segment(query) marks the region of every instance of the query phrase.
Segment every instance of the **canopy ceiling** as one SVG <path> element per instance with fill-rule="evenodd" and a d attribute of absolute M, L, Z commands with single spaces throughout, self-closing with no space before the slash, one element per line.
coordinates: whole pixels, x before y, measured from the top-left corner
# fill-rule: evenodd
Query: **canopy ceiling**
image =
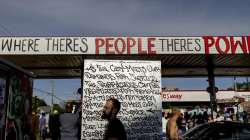
<path fill-rule="evenodd" d="M 86 59 L 107 59 L 148 60 L 160 60 L 162 64 L 162 77 L 172 77 L 195 76 L 207 76 L 207 69 L 206 71 L 207 64 L 206 59 L 206 55 L 202 54 L 187 54 L 183 55 L 179 54 L 170 55 L 169 53 L 164 55 L 4 55 L 0 56 L 2 58 L 6 60 L 11 62 L 20 67 L 31 72 L 39 78 L 80 78 L 81 74 L 81 70 L 82 62 Z M 250 55 L 245 54 L 229 55 L 221 55 L 215 54 L 211 56 L 214 67 L 215 67 L 214 72 L 216 76 L 250 76 Z"/>

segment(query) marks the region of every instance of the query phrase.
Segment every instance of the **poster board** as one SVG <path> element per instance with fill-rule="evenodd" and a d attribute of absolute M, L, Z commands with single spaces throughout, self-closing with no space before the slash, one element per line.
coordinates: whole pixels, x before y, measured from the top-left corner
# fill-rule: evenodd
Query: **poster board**
<path fill-rule="evenodd" d="M 121 108 L 118 117 L 122 122 L 126 130 L 128 140 L 129 139 L 160 139 L 161 129 L 161 108 L 162 103 L 161 98 L 161 61 L 146 61 L 124 60 L 84 60 L 84 75 L 82 111 L 82 126 L 81 139 L 102 139 L 105 129 L 106 121 L 101 119 L 102 111 L 104 103 L 110 98 L 117 98 L 121 103 Z"/>

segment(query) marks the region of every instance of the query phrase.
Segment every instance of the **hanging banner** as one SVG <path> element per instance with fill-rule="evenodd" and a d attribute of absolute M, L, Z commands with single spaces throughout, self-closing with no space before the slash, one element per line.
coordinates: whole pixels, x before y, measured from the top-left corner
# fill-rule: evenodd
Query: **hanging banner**
<path fill-rule="evenodd" d="M 103 139 L 105 128 L 107 122 L 101 118 L 103 106 L 106 101 L 111 98 L 115 98 L 121 102 L 121 108 L 118 117 L 124 125 L 128 139 L 144 139 L 151 140 L 160 139 L 161 129 L 161 103 L 162 105 L 161 96 L 161 61 L 146 61 L 124 60 L 84 60 L 84 80 L 83 89 L 82 112 L 82 129 L 81 139 Z"/>
<path fill-rule="evenodd" d="M 121 55 L 144 55 L 167 54 L 250 54 L 250 36 L 235 37 L 229 36 L 216 36 L 188 37 L 155 37 L 150 37 L 0 37 L 0 55 L 54 55 L 52 54 L 71 55 L 83 54 L 94 55 L 103 55 L 108 54 Z"/>

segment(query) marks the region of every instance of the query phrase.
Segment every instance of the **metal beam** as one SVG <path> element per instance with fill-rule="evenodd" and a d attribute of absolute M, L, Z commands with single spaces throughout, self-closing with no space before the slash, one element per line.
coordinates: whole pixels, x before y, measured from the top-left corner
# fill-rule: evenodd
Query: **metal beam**
<path fill-rule="evenodd" d="M 209 85 L 207 89 L 207 90 L 210 94 L 210 103 L 212 119 L 213 119 L 213 111 L 217 112 L 216 96 L 215 86 L 215 82 L 214 67 L 213 58 L 211 56 L 207 55 L 206 58 L 207 67 L 208 77 L 208 81 Z"/>

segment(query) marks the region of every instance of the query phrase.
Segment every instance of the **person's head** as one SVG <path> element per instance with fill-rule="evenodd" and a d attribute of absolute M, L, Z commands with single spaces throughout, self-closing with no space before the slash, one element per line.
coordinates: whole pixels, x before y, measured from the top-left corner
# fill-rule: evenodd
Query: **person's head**
<path fill-rule="evenodd" d="M 210 114 L 208 117 L 209 120 L 212 120 L 212 116 Z"/>
<path fill-rule="evenodd" d="M 167 114 L 167 117 L 171 117 L 171 113 L 169 111 Z"/>
<path fill-rule="evenodd" d="M 183 126 L 186 126 L 186 122 L 184 118 L 181 122 L 182 127 Z"/>
<path fill-rule="evenodd" d="M 180 116 L 181 112 L 179 109 L 175 108 L 172 110 L 172 116 L 178 118 Z"/>
<path fill-rule="evenodd" d="M 45 117 L 45 112 L 43 112 L 41 113 L 42 117 Z"/>
<path fill-rule="evenodd" d="M 180 112 L 180 116 L 179 117 L 183 118 L 184 116 L 184 114 Z"/>
<path fill-rule="evenodd" d="M 121 106 L 119 101 L 117 99 L 111 98 L 107 100 L 105 104 L 103 109 L 103 113 L 101 117 L 103 118 L 101 119 L 105 119 L 109 120 L 113 118 L 116 118 L 116 116 L 120 110 L 120 106 Z"/>
<path fill-rule="evenodd" d="M 35 116 L 36 114 L 36 112 L 34 111 L 32 111 L 32 116 Z"/>
<path fill-rule="evenodd" d="M 67 103 L 65 107 L 65 112 L 68 113 L 72 113 L 72 105 L 69 103 Z"/>

